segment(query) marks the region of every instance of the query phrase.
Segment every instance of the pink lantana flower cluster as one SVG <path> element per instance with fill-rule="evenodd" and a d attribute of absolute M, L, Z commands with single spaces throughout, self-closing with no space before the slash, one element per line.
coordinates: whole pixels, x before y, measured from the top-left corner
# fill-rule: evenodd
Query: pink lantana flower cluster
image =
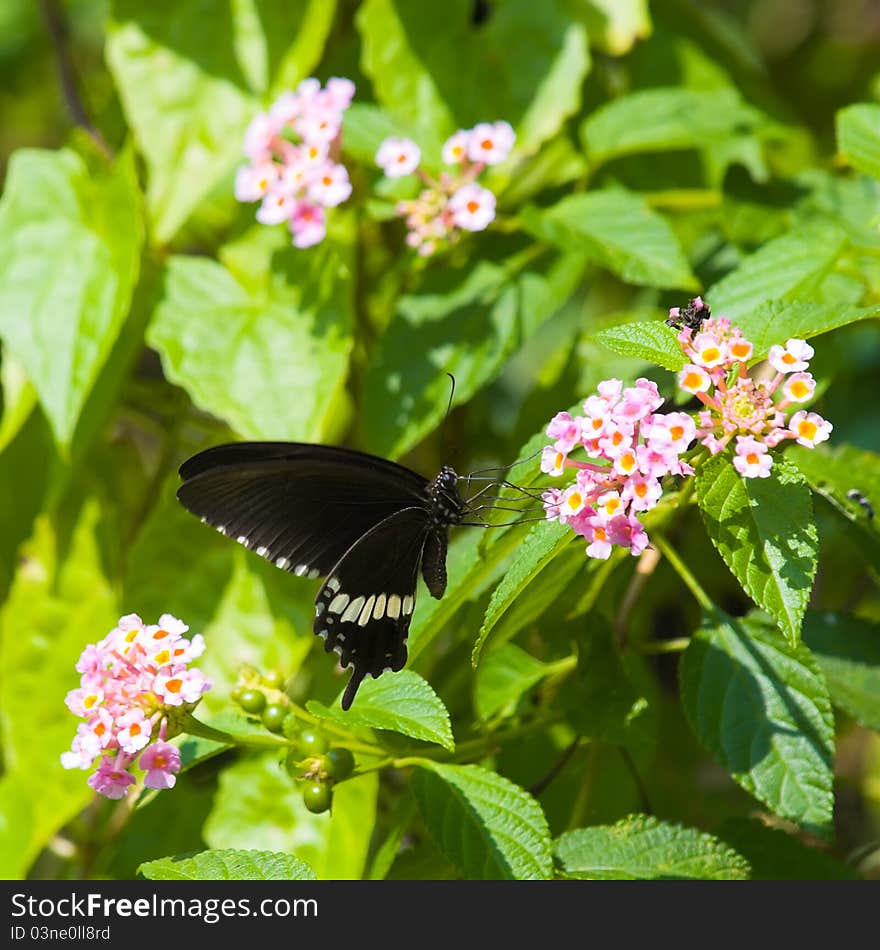
<path fill-rule="evenodd" d="M 553 487 L 542 494 L 547 518 L 560 521 L 588 540 L 587 555 L 607 560 L 614 545 L 629 549 L 636 556 L 648 546 L 648 536 L 638 516 L 656 506 L 662 494 L 661 479 L 667 475 L 692 475 L 694 470 L 679 458 L 696 436 L 696 425 L 690 416 L 684 412 L 657 413 L 664 401 L 654 382 L 640 377 L 633 387 L 624 389 L 621 380 L 611 379 L 599 383 L 598 394 L 588 397 L 583 405 L 584 415 L 572 417 L 568 412 L 559 412 L 545 430 L 554 443 L 544 448 L 540 470 L 555 477 L 574 472 L 576 481 L 563 489 Z M 569 455 L 581 448 L 592 461 L 579 461 Z"/>
<path fill-rule="evenodd" d="M 496 196 L 475 181 L 486 167 L 500 163 L 508 156 L 515 142 L 515 134 L 508 122 L 498 121 L 493 123 L 481 123 L 468 130 L 459 130 L 443 145 L 442 154 L 444 164 L 455 167 L 454 173 L 443 171 L 437 179 L 420 168 L 421 152 L 417 144 L 406 138 L 390 137 L 382 142 L 376 154 L 376 162 L 390 179 L 416 173 L 426 186 L 416 199 L 397 203 L 396 214 L 405 219 L 408 228 L 407 243 L 423 256 L 432 255 L 442 243 L 457 240 L 461 231 L 482 231 L 495 219 Z"/>
<path fill-rule="evenodd" d="M 95 791 L 111 799 L 123 798 L 137 780 L 130 770 L 135 764 L 145 772 L 144 786 L 155 789 L 173 788 L 181 764 L 178 748 L 166 741 L 170 715 L 193 707 L 211 686 L 199 670 L 188 665 L 203 653 L 205 645 L 200 633 L 186 639 L 187 625 L 169 614 L 162 614 L 157 625 L 145 625 L 139 616 L 132 614 L 122 617 L 116 627 L 98 643 L 87 645 L 75 667 L 81 675 L 80 686 L 67 694 L 66 705 L 81 720 L 69 751 L 60 756 L 64 768 L 91 769 L 99 756 L 98 768 L 87 781 Z"/>
<path fill-rule="evenodd" d="M 753 354 L 753 346 L 727 318 L 713 318 L 701 298 L 695 298 L 687 308 L 692 315 L 706 314 L 702 320 L 682 327 L 677 338 L 690 362 L 678 374 L 679 387 L 700 399 L 705 408 L 698 413 L 699 427 L 697 436 L 713 455 L 720 453 L 735 439 L 733 465 L 743 477 L 768 477 L 773 463 L 769 450 L 788 438 L 809 449 L 828 439 L 833 426 L 816 413 L 801 408 L 786 416 L 792 409 L 811 400 L 816 386 L 814 378 L 807 370 L 815 350 L 805 341 L 791 337 L 784 345 L 772 346 L 766 359 L 776 374 L 768 379 L 754 379 L 747 373 L 747 364 Z M 672 321 L 680 315 L 679 307 L 669 311 Z"/>
<path fill-rule="evenodd" d="M 346 168 L 337 161 L 344 112 L 350 104 L 355 91 L 354 83 L 344 78 L 331 78 L 324 89 L 316 78 L 302 80 L 295 92 L 283 92 L 267 112 L 256 116 L 246 130 L 244 148 L 249 164 L 239 169 L 235 183 L 235 197 L 242 202 L 262 202 L 255 216 L 259 222 L 270 225 L 287 222 L 296 248 L 307 248 L 322 241 L 326 232 L 325 209 L 337 206 L 349 198 L 352 188 Z"/>

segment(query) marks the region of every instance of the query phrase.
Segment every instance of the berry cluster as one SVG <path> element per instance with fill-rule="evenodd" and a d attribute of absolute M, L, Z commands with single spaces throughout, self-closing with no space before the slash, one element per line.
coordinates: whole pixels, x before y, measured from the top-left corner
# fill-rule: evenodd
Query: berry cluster
<path fill-rule="evenodd" d="M 296 248 L 307 248 L 320 242 L 325 236 L 325 208 L 338 206 L 349 197 L 352 189 L 346 168 L 333 159 L 338 152 L 344 112 L 350 104 L 356 88 L 349 79 L 331 78 L 324 89 L 316 78 L 302 80 L 295 92 L 284 92 L 266 112 L 259 114 L 251 122 L 245 134 L 244 151 L 250 164 L 239 169 L 235 183 L 235 196 L 241 202 L 262 201 L 255 217 L 263 224 L 288 223 Z"/>
<path fill-rule="evenodd" d="M 791 338 L 785 344 L 772 346 L 766 359 L 776 374 L 769 378 L 755 380 L 747 373 L 747 365 L 753 354 L 753 346 L 727 318 L 712 318 L 710 311 L 700 298 L 695 298 L 686 309 L 702 318 L 696 328 L 685 324 L 678 334 L 679 343 L 690 362 L 678 373 L 678 384 L 685 391 L 697 397 L 705 407 L 698 415 L 699 425 L 697 436 L 713 455 L 721 453 L 735 437 L 734 466 L 743 477 L 768 477 L 773 463 L 769 450 L 784 440 L 793 439 L 809 449 L 828 439 L 833 426 L 818 414 L 801 409 L 786 417 L 792 407 L 809 401 L 815 393 L 815 380 L 807 370 L 815 350 L 804 340 Z M 672 320 L 679 316 L 679 307 L 669 311 Z"/>
<path fill-rule="evenodd" d="M 178 749 L 166 741 L 170 716 L 184 708 L 192 709 L 211 685 L 198 670 L 188 665 L 204 652 L 204 641 L 199 633 L 189 639 L 183 636 L 190 628 L 169 614 L 162 614 L 157 625 L 145 625 L 139 616 L 132 614 L 122 617 L 116 627 L 98 643 L 87 645 L 75 667 L 81 674 L 80 686 L 67 694 L 66 703 L 70 710 L 85 721 L 79 725 L 70 751 L 61 754 L 63 767 L 90 769 L 100 754 L 98 769 L 87 781 L 96 792 L 113 799 L 122 798 L 137 780 L 130 770 L 135 763 L 145 772 L 144 786 L 155 789 L 173 788 L 181 764 Z"/>
<path fill-rule="evenodd" d="M 304 782 L 303 799 L 306 808 L 313 813 L 327 812 L 331 807 L 334 784 L 351 776 L 355 766 L 355 759 L 349 750 L 341 747 L 330 747 L 322 732 L 311 728 L 302 728 L 283 689 L 284 679 L 278 672 L 272 671 L 261 674 L 250 668 L 244 668 L 230 696 L 249 716 L 259 716 L 262 723 L 269 731 L 284 734 L 292 745 L 284 760 L 285 769 L 295 780 Z"/>
<path fill-rule="evenodd" d="M 598 384 L 598 394 L 589 397 L 583 404 L 584 415 L 572 417 L 567 411 L 558 413 L 545 430 L 554 443 L 543 450 L 541 468 L 547 474 L 560 477 L 567 469 L 576 473 L 575 482 L 564 489 L 552 488 L 542 494 L 547 518 L 560 521 L 588 540 L 587 555 L 607 560 L 614 545 L 629 549 L 634 556 L 643 552 L 649 539 L 638 515 L 656 506 L 662 494 L 661 479 L 667 475 L 692 475 L 694 470 L 679 458 L 696 436 L 696 427 L 690 416 L 683 412 L 657 413 L 664 400 L 655 383 L 641 377 L 634 386 L 624 389 L 620 380 L 610 379 Z M 576 461 L 568 456 L 580 447 L 593 462 Z"/>
<path fill-rule="evenodd" d="M 515 133 L 507 122 L 500 121 L 493 123 L 480 123 L 471 129 L 457 131 L 442 147 L 443 164 L 456 167 L 454 173 L 443 172 L 436 179 L 420 168 L 421 154 L 419 147 L 409 139 L 392 137 L 383 141 L 376 154 L 376 162 L 390 179 L 416 173 L 426 186 L 416 199 L 397 203 L 396 213 L 405 219 L 408 228 L 407 243 L 423 256 L 432 255 L 442 243 L 457 240 L 461 231 L 482 231 L 495 219 L 496 198 L 491 191 L 477 184 L 476 179 L 487 166 L 498 164 L 508 156 L 515 142 Z"/>

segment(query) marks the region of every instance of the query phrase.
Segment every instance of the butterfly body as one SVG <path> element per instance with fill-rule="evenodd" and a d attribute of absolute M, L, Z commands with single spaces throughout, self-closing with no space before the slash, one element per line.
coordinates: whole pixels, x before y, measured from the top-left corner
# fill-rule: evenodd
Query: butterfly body
<path fill-rule="evenodd" d="M 354 668 L 341 705 L 348 709 L 362 679 L 403 668 L 407 658 L 406 641 L 415 604 L 419 567 L 431 596 L 442 598 L 446 585 L 446 555 L 449 527 L 461 523 L 468 509 L 458 490 L 456 472 L 445 465 L 432 481 L 396 463 L 352 450 L 311 444 L 266 442 L 221 445 L 195 455 L 181 466 L 178 497 L 186 509 L 282 569 L 299 576 L 326 578 L 317 593 L 314 632 L 324 640 L 325 650 L 338 652 L 342 666 Z"/>

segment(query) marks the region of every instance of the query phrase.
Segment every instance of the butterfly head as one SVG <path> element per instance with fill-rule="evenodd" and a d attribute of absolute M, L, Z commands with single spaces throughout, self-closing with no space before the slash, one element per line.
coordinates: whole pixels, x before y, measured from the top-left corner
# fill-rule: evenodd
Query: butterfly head
<path fill-rule="evenodd" d="M 438 474 L 430 484 L 430 494 L 434 518 L 439 524 L 457 524 L 463 520 L 466 510 L 466 506 L 457 489 L 458 476 L 452 468 L 444 465 Z"/>

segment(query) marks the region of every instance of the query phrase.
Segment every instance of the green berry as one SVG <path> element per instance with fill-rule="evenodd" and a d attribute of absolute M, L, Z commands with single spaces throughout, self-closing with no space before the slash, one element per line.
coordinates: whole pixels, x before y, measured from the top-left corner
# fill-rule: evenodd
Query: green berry
<path fill-rule="evenodd" d="M 304 757 L 310 756 L 315 757 L 322 755 L 327 750 L 327 739 L 319 732 L 309 729 L 300 733 L 298 740 L 299 747 Z"/>
<path fill-rule="evenodd" d="M 329 777 L 334 780 L 339 781 L 349 777 L 353 772 L 355 765 L 355 760 L 353 755 L 348 749 L 336 747 L 330 749 L 326 754 L 324 760 L 324 769 Z"/>
<path fill-rule="evenodd" d="M 282 727 L 282 731 L 285 736 L 290 739 L 295 738 L 299 735 L 300 726 L 300 722 L 293 713 L 289 713 L 285 719 Z"/>
<path fill-rule="evenodd" d="M 303 793 L 303 800 L 306 807 L 310 812 L 318 814 L 325 812 L 331 807 L 332 799 L 332 791 L 329 785 L 319 782 L 313 782 L 307 785 Z"/>
<path fill-rule="evenodd" d="M 285 682 L 285 678 L 278 670 L 272 670 L 263 674 L 261 679 L 264 685 L 269 688 L 281 690 L 283 687 Z"/>
<path fill-rule="evenodd" d="M 262 712 L 266 705 L 266 699 L 265 695 L 261 690 L 255 689 L 247 689 L 242 692 L 238 700 L 239 704 L 247 713 L 258 714 Z"/>
<path fill-rule="evenodd" d="M 284 722 L 287 716 L 287 708 L 281 704 L 273 703 L 265 706 L 262 715 L 262 720 L 263 724 L 268 730 L 276 733 L 281 732 Z"/>

